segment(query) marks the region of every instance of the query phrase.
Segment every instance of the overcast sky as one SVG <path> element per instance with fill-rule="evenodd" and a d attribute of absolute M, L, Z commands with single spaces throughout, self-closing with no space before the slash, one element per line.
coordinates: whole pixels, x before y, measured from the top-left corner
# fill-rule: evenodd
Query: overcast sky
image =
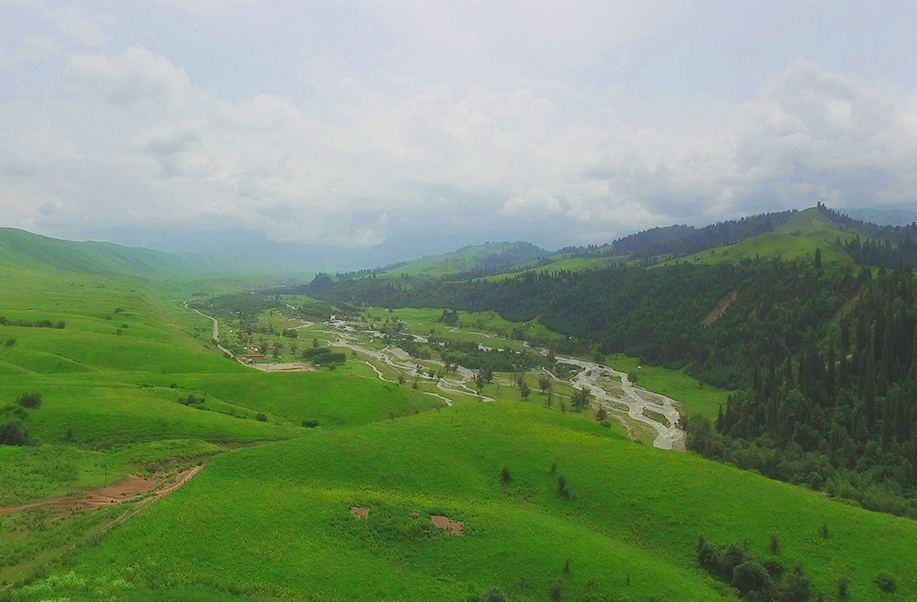
<path fill-rule="evenodd" d="M 441 236 L 450 240 L 525 239 L 547 246 L 603 240 L 644 227 L 674 223 L 701 223 L 726 217 L 825 202 L 833 207 L 913 204 L 917 190 L 917 2 L 673 2 L 350 0 L 279 2 L 251 0 L 134 0 L 67 2 L 0 0 L 0 223 L 67 238 L 107 238 L 133 243 L 148 233 L 248 228 L 275 240 L 366 247 L 397 238 Z"/>

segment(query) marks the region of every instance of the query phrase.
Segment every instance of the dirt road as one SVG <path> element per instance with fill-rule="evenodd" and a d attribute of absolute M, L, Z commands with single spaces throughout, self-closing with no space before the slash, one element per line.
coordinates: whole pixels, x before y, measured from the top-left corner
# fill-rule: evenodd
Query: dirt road
<path fill-rule="evenodd" d="M 155 478 L 145 478 L 134 475 L 129 475 L 120 481 L 100 488 L 92 489 L 70 496 L 35 501 L 23 504 L 0 507 L 0 515 L 41 507 L 54 507 L 64 510 L 79 509 L 89 509 L 109 506 L 135 500 L 142 495 L 152 491 L 152 497 L 157 499 L 173 492 L 193 478 L 204 466 L 195 467 L 167 477 Z"/>

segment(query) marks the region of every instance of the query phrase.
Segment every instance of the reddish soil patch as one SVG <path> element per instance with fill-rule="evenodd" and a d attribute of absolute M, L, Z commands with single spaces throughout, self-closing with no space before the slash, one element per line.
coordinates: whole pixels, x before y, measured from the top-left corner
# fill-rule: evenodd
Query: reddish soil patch
<path fill-rule="evenodd" d="M 141 494 L 156 489 L 155 494 L 157 498 L 167 495 L 183 485 L 200 471 L 204 466 L 197 466 L 166 479 L 148 479 L 134 475 L 130 475 L 120 481 L 104 487 L 85 491 L 79 494 L 66 497 L 43 500 L 12 506 L 0 507 L 0 515 L 39 507 L 56 507 L 63 510 L 82 509 L 90 509 L 113 505 L 132 500 Z"/>
<path fill-rule="evenodd" d="M 436 515 L 431 515 L 431 521 L 434 526 L 445 530 L 450 534 L 456 536 L 463 536 L 463 522 L 459 521 L 453 521 L 446 516 Z"/>
<path fill-rule="evenodd" d="M 351 507 L 350 512 L 351 516 L 357 519 L 367 519 L 369 514 L 369 508 L 355 507 Z"/>

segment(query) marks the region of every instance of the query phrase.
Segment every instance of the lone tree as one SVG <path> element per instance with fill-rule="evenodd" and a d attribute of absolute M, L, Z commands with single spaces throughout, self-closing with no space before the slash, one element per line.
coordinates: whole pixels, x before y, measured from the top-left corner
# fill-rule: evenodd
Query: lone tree
<path fill-rule="evenodd" d="M 545 374 L 541 375 L 538 380 L 538 385 L 541 392 L 544 393 L 551 387 L 551 380 L 549 376 Z"/>
<path fill-rule="evenodd" d="M 501 467 L 500 478 L 501 484 L 507 485 L 512 479 L 511 474 L 507 467 Z"/>
<path fill-rule="evenodd" d="M 572 403 L 577 410 L 581 410 L 585 408 L 589 405 L 591 397 L 589 389 L 585 385 L 580 389 L 575 391 L 571 399 Z"/>
<path fill-rule="evenodd" d="M 600 422 L 604 422 L 607 418 L 607 411 L 604 406 L 600 406 L 596 412 L 596 420 Z"/>
<path fill-rule="evenodd" d="M 529 385 L 527 383 L 522 377 L 520 380 L 520 393 L 523 399 L 527 399 L 529 397 L 530 391 Z"/>

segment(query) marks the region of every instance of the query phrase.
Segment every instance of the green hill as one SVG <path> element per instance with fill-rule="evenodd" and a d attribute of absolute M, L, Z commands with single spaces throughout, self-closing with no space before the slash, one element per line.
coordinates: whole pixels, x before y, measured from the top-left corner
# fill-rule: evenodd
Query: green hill
<path fill-rule="evenodd" d="M 465 247 L 454 252 L 439 255 L 427 256 L 392 266 L 383 270 L 384 275 L 394 277 L 408 276 L 417 277 L 439 277 L 466 274 L 471 276 L 497 272 L 516 266 L 536 261 L 549 255 L 548 252 L 530 243 L 520 241 L 516 242 L 489 242 L 484 244 Z"/>
<path fill-rule="evenodd" d="M 855 238 L 856 234 L 835 221 L 820 208 L 810 208 L 803 211 L 793 213 L 771 232 L 747 238 L 733 244 L 708 249 L 683 257 L 667 260 L 663 265 L 681 262 L 708 264 L 727 264 L 755 258 L 780 257 L 786 260 L 805 259 L 811 260 L 819 248 L 824 262 L 845 265 L 854 265 L 854 260 L 837 241 L 843 243 Z"/>
<path fill-rule="evenodd" d="M 283 599 L 469 600 L 497 587 L 510 600 L 721 600 L 736 599 L 730 590 L 699 567 L 694 554 L 699 535 L 719 544 L 739 543 L 761 560 L 793 568 L 798 562 L 811 581 L 811 590 L 834 600 L 839 579 L 848 581 L 851 600 L 880 599 L 874 580 L 881 571 L 896 577 L 899 599 L 912 599 L 917 587 L 912 569 L 917 553 L 917 522 L 863 511 L 804 490 L 686 454 L 665 453 L 620 439 L 593 421 L 520 402 L 465 406 L 236 452 L 216 458 L 195 481 L 52 572 L 53 577 L 24 589 L 17 600 L 39 600 L 47 597 L 217 600 L 231 597 Z M 463 522 L 463 537 L 453 537 L 430 525 L 432 514 Z M 350 516 L 351 506 L 370 509 L 365 521 Z M 557 494 L 561 476 L 569 495 Z M 500 480 L 503 467 L 510 473 L 509 481 Z"/>
<path fill-rule="evenodd" d="M 336 371 L 264 373 L 226 359 L 209 343 L 210 321 L 182 308 L 176 285 L 115 274 L 123 263 L 48 243 L 36 249 L 0 247 L 0 344 L 0 423 L 19 422 L 31 439 L 31 445 L 0 445 L 0 505 L 76 493 L 135 473 L 149 477 L 206 462 L 206 468 L 183 488 L 149 506 L 119 506 L 62 514 L 41 508 L 0 515 L 0 600 L 151 600 L 308 599 L 321 600 L 581 600 L 736 600 L 736 591 L 700 567 L 695 550 L 700 536 L 720 547 L 736 544 L 772 571 L 796 580 L 798 563 L 812 592 L 833 600 L 843 580 L 853 600 L 916 598 L 917 522 L 871 511 L 688 453 L 665 452 L 631 442 L 584 413 L 522 401 L 458 401 L 450 408 L 410 387 L 376 379 L 359 358 L 350 357 Z M 432 515 L 462 522 L 462 537 L 451 536 L 432 524 Z M 41 406 L 26 410 L 16 400 L 33 391 L 42 394 Z M 882 594 L 875 581 L 884 574 L 895 578 L 896 594 Z M 795 225 L 813 236 L 823 228 L 817 221 Z M 366 520 L 353 518 L 351 507 L 369 509 Z M 162 264 L 148 273 L 170 274 Z"/>
<path fill-rule="evenodd" d="M 172 253 L 136 247 L 130 247 L 104 242 L 77 242 L 51 238 L 12 228 L 0 228 L 0 265 L 22 269 L 27 268 L 46 270 L 51 269 L 72 272 L 130 276 L 146 278 L 176 279 L 236 273 L 249 270 L 248 266 L 241 266 L 209 256 L 186 253 Z"/>

